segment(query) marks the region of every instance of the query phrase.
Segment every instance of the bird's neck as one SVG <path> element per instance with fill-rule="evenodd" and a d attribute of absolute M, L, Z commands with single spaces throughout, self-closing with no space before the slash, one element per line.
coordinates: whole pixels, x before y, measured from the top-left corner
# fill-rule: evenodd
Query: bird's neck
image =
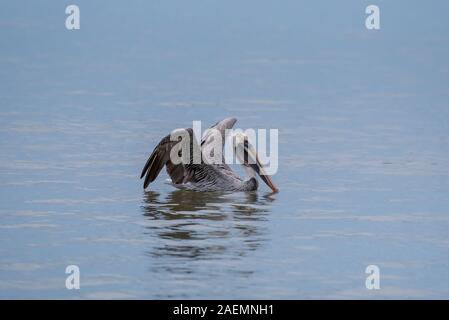
<path fill-rule="evenodd" d="M 241 188 L 245 191 L 253 191 L 258 189 L 258 182 L 256 178 L 254 176 L 243 182 L 243 188 Z"/>
<path fill-rule="evenodd" d="M 244 166 L 245 171 L 247 175 L 248 180 L 249 179 L 252 178 L 256 178 L 256 172 L 250 167 Z"/>

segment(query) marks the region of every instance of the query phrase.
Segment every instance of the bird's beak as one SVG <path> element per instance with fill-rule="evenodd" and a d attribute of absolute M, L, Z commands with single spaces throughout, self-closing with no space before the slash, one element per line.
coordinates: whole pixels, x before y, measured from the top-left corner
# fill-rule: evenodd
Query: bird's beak
<path fill-rule="evenodd" d="M 279 191 L 279 190 L 275 185 L 270 176 L 266 174 L 262 164 L 261 163 L 256 152 L 254 148 L 247 143 L 245 143 L 244 148 L 245 152 L 248 156 L 248 160 L 252 158 L 252 161 L 248 161 L 247 164 L 249 166 L 256 172 L 265 183 L 265 184 L 271 188 L 274 193 L 280 192 Z"/>

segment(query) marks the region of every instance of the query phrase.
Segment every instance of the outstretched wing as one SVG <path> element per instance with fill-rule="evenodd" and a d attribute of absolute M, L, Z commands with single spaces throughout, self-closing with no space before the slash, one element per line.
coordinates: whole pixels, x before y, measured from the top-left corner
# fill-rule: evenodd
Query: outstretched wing
<path fill-rule="evenodd" d="M 230 167 L 225 163 L 224 152 L 224 147 L 228 133 L 227 130 L 232 128 L 237 121 L 237 119 L 233 117 L 229 117 L 222 120 L 218 122 L 214 125 L 209 128 L 204 135 L 201 142 L 201 147 L 203 151 L 208 149 L 208 146 L 214 144 L 217 133 L 221 139 L 222 156 L 222 160 L 221 164 L 213 164 L 214 166 L 219 167 L 220 170 L 224 170 L 229 171 L 233 173 Z M 211 154 L 213 152 L 213 148 L 212 150 Z M 213 157 L 213 153 L 211 156 Z"/>
<path fill-rule="evenodd" d="M 170 154 L 171 150 L 179 141 L 171 141 L 171 135 L 167 135 L 167 136 L 163 138 L 155 148 L 149 157 L 142 171 L 141 175 L 141 179 L 145 176 L 144 184 L 144 188 L 147 188 L 149 184 L 155 180 L 164 166 L 167 166 L 167 171 L 171 178 L 174 183 L 180 183 L 187 179 L 188 175 L 185 168 L 183 164 L 173 164 L 170 160 Z M 190 142 L 191 144 L 195 143 L 193 137 L 193 130 L 190 128 L 184 130 L 186 130 L 190 136 Z"/>
<path fill-rule="evenodd" d="M 222 148 L 223 148 L 225 143 L 226 137 L 226 130 L 231 129 L 237 121 L 237 119 L 233 117 L 229 117 L 231 118 L 226 118 L 218 122 L 214 125 L 209 128 L 203 137 L 201 143 L 202 148 L 210 143 L 214 143 L 215 137 L 214 133 L 218 132 L 221 134 L 222 140 L 221 139 L 222 144 Z"/>
<path fill-rule="evenodd" d="M 141 173 L 141 180 L 145 175 L 144 188 L 147 188 L 149 184 L 155 180 L 164 166 L 166 166 L 166 170 L 174 184 L 181 184 L 189 182 L 197 182 L 200 180 L 208 179 L 208 175 L 200 174 L 202 166 L 214 166 L 221 169 L 222 173 L 232 176 L 236 176 L 228 165 L 224 163 L 224 158 L 222 164 L 209 165 L 203 164 L 196 165 L 186 164 L 173 164 L 170 158 L 170 153 L 172 149 L 179 141 L 171 141 L 170 135 L 166 135 L 157 145 L 148 159 Z M 226 129 L 231 129 L 237 120 L 236 118 L 226 118 L 212 126 L 210 129 L 215 129 L 219 131 L 222 136 L 222 147 L 224 147 L 226 131 Z M 214 141 L 214 135 L 209 131 L 207 131 L 201 142 L 201 148 L 206 146 Z M 190 154 L 192 158 L 194 148 L 193 147 L 196 142 L 193 132 L 193 129 L 189 128 L 185 129 L 190 135 Z"/>

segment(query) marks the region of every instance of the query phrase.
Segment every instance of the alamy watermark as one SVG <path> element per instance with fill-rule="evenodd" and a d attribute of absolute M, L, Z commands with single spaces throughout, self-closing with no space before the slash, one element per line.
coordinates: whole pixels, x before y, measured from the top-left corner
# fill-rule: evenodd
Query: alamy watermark
<path fill-rule="evenodd" d="M 379 290 L 380 288 L 380 268 L 376 265 L 368 265 L 365 270 L 365 273 L 368 274 L 368 275 L 365 281 L 365 285 L 368 290 Z"/>
<path fill-rule="evenodd" d="M 68 30 L 79 30 L 80 28 L 80 10 L 78 6 L 76 5 L 70 5 L 66 7 L 65 12 L 68 15 L 65 21 L 65 25 Z"/>
<path fill-rule="evenodd" d="M 193 137 L 187 129 L 177 129 L 172 131 L 170 135 L 170 140 L 176 143 L 170 151 L 170 161 L 174 164 L 199 164 L 203 163 L 212 164 L 231 164 L 238 163 L 248 165 L 259 163 L 263 168 L 266 175 L 274 175 L 278 169 L 278 129 L 226 129 L 224 132 L 214 128 L 207 129 L 203 136 L 201 133 L 201 121 L 193 121 Z M 198 137 L 203 137 L 201 142 L 198 141 Z"/>
<path fill-rule="evenodd" d="M 365 21 L 365 25 L 368 30 L 379 30 L 380 28 L 380 10 L 378 6 L 374 5 L 370 5 L 366 7 L 365 12 L 368 16 Z"/>
<path fill-rule="evenodd" d="M 371 4 L 365 8 L 365 13 L 368 15 L 365 20 L 365 27 L 369 30 L 380 30 L 380 10 L 379 6 Z M 65 25 L 68 30 L 80 30 L 80 9 L 78 5 L 73 4 L 66 7 L 65 12 L 70 16 L 66 16 Z"/>
<path fill-rule="evenodd" d="M 68 290 L 79 289 L 80 289 L 80 270 L 78 266 L 76 265 L 70 265 L 66 267 L 65 272 L 65 273 L 69 275 L 66 277 L 65 285 Z"/>

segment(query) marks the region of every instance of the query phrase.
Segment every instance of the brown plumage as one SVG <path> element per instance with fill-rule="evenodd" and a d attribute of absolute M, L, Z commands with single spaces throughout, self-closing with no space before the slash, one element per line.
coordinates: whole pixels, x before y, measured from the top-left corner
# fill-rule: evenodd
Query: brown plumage
<path fill-rule="evenodd" d="M 172 180 L 174 184 L 184 183 L 188 182 L 188 175 L 183 164 L 173 164 L 170 160 L 170 151 L 179 141 L 170 141 L 170 135 L 168 135 L 163 138 L 155 148 L 150 156 L 147 161 L 141 173 L 141 178 L 145 177 L 144 184 L 144 188 L 147 188 L 150 183 L 154 181 L 159 174 L 163 167 L 166 166 L 167 172 Z M 185 130 L 189 133 L 191 144 L 194 141 L 193 136 L 193 129 L 189 128 Z"/>

